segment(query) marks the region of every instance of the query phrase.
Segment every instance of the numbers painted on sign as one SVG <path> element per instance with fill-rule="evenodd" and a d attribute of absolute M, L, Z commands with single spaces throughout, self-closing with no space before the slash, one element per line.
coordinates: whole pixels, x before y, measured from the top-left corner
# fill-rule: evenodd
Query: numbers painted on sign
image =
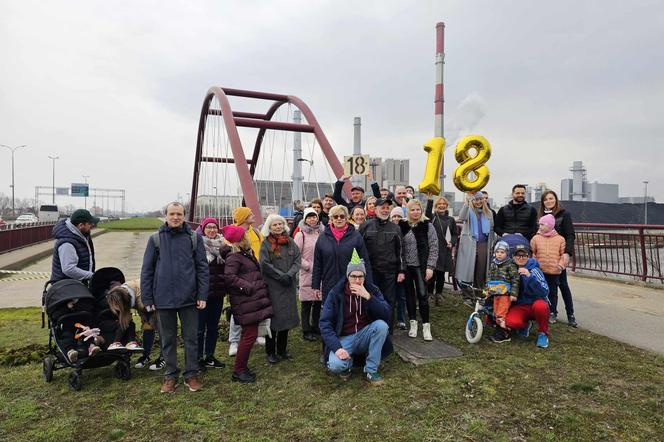
<path fill-rule="evenodd" d="M 355 155 L 351 156 L 344 156 L 344 175 L 350 176 L 359 175 L 368 175 L 369 171 L 370 161 L 368 155 Z"/>
<path fill-rule="evenodd" d="M 423 147 L 427 155 L 427 160 L 425 170 L 424 178 L 419 185 L 419 191 L 425 193 L 439 195 L 441 190 L 440 185 L 440 177 L 442 169 L 443 157 L 445 145 L 445 139 L 441 137 L 435 137 L 426 142 Z"/>
<path fill-rule="evenodd" d="M 485 165 L 491 156 L 491 147 L 488 141 L 484 137 L 477 135 L 469 135 L 460 140 L 455 149 L 455 157 L 459 165 L 455 170 L 453 180 L 456 187 L 463 192 L 475 192 L 480 190 L 486 186 L 490 177 L 489 168 Z M 474 151 L 474 155 L 470 155 Z"/>

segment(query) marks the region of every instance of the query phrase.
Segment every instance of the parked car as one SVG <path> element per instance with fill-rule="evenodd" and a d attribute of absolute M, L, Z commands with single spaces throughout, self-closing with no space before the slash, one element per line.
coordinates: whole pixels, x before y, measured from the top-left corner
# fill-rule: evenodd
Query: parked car
<path fill-rule="evenodd" d="M 33 214 L 21 214 L 16 220 L 15 224 L 30 224 L 39 222 L 39 219 Z"/>
<path fill-rule="evenodd" d="M 5 220 L 1 217 L 0 218 L 0 226 L 6 225 L 7 224 Z"/>

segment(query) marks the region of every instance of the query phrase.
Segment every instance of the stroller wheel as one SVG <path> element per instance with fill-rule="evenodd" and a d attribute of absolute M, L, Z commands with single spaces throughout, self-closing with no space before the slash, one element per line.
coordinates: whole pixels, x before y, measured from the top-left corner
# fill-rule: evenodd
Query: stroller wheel
<path fill-rule="evenodd" d="M 71 372 L 68 379 L 70 388 L 75 391 L 79 391 L 82 387 L 82 377 L 78 372 L 74 371 L 72 372 Z"/>
<path fill-rule="evenodd" d="M 478 343 L 481 340 L 483 332 L 483 325 L 480 316 L 476 311 L 470 315 L 465 328 L 465 335 L 468 342 L 472 344 Z"/>
<path fill-rule="evenodd" d="M 48 383 L 52 381 L 55 362 L 55 358 L 51 355 L 49 355 L 43 358 L 43 374 L 44 380 Z"/>
<path fill-rule="evenodd" d="M 123 360 L 124 361 L 119 361 L 115 366 L 116 376 L 120 379 L 125 380 L 125 381 L 130 379 L 131 377 L 131 369 L 129 363 Z"/>

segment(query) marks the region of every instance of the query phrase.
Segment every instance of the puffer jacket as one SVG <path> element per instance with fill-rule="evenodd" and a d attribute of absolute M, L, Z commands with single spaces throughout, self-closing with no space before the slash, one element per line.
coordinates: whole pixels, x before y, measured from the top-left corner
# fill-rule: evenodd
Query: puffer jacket
<path fill-rule="evenodd" d="M 405 272 L 405 250 L 403 246 L 403 240 L 400 228 L 395 224 L 387 220 L 383 220 L 376 218 L 364 223 L 359 229 L 359 231 L 363 238 L 374 270 L 382 274 L 393 274 Z"/>
<path fill-rule="evenodd" d="M 538 229 L 537 217 L 537 213 L 536 209 L 527 203 L 516 205 L 511 201 L 499 209 L 495 219 L 494 232 L 499 235 L 519 233 L 530 240 L 536 233 Z"/>
<path fill-rule="evenodd" d="M 565 239 L 560 235 L 556 233 L 552 236 L 546 237 L 540 234 L 535 235 L 531 241 L 531 247 L 533 256 L 539 263 L 542 270 L 545 274 L 555 275 L 559 275 L 562 271 L 560 267 L 565 267 L 563 256 L 565 252 Z"/>
<path fill-rule="evenodd" d="M 252 253 L 244 252 L 236 252 L 228 255 L 224 270 L 226 289 L 230 296 L 231 310 L 236 324 L 243 325 L 257 324 L 263 320 L 272 317 L 273 313 L 271 302 L 268 293 L 267 286 L 262 277 L 259 264 L 257 260 Z"/>

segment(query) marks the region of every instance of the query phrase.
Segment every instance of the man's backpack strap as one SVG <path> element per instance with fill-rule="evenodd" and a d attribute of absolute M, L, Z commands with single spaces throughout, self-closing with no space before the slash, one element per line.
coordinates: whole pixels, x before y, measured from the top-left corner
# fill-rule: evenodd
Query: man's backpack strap
<path fill-rule="evenodd" d="M 157 253 L 159 252 L 160 242 L 160 234 L 161 233 L 157 232 L 151 235 L 151 242 L 152 240 L 154 246 Z M 194 231 L 191 232 L 192 252 L 195 254 L 197 247 L 198 238 L 198 234 Z"/>

